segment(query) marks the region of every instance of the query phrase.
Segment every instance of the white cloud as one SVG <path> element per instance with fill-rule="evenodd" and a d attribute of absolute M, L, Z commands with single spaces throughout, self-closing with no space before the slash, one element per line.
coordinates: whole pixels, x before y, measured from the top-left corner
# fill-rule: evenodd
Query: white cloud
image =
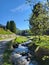
<path fill-rule="evenodd" d="M 10 10 L 12 12 L 21 11 L 24 12 L 22 11 L 27 10 L 31 7 L 30 6 L 26 4 L 22 4 L 24 5 L 21 5 L 17 7 Z"/>

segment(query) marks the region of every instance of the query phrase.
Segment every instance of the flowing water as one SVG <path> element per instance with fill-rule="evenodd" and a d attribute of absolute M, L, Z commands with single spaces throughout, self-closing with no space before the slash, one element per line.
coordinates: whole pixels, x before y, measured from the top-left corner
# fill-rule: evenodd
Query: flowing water
<path fill-rule="evenodd" d="M 22 44 L 19 44 L 18 48 L 15 48 L 12 53 L 12 58 L 11 58 L 14 65 L 37 65 L 37 62 L 36 61 L 32 61 L 32 63 L 29 57 L 28 58 L 29 50 L 27 46 L 27 44 L 28 44 L 32 41 L 30 40 Z"/>

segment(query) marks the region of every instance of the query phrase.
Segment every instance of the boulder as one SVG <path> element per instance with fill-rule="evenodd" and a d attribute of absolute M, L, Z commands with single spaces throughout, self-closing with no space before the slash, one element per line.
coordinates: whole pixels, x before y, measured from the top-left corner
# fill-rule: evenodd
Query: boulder
<path fill-rule="evenodd" d="M 38 46 L 35 51 L 35 55 L 40 58 L 42 58 L 44 55 L 49 56 L 49 49 L 48 48 L 40 47 Z"/>
<path fill-rule="evenodd" d="M 19 45 L 16 43 L 17 44 L 13 44 L 13 48 L 18 48 Z"/>

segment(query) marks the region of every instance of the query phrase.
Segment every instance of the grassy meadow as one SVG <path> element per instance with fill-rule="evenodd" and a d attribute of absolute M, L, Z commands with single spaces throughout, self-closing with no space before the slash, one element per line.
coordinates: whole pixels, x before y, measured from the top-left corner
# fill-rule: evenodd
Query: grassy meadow
<path fill-rule="evenodd" d="M 27 37 L 23 36 L 20 36 L 16 37 L 16 39 L 14 41 L 20 44 L 21 43 L 25 42 L 29 39 Z"/>

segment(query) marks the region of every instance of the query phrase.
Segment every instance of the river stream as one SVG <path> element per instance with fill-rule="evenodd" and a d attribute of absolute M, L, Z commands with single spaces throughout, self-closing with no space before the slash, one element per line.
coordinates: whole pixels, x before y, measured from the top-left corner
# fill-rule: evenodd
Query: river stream
<path fill-rule="evenodd" d="M 12 53 L 12 61 L 14 65 L 37 65 L 39 64 L 35 61 L 32 61 L 31 63 L 31 58 L 30 60 L 31 54 L 30 55 L 29 50 L 27 46 L 31 41 L 31 40 L 28 41 L 24 43 L 20 44 L 19 44 L 18 48 L 15 48 Z"/>

